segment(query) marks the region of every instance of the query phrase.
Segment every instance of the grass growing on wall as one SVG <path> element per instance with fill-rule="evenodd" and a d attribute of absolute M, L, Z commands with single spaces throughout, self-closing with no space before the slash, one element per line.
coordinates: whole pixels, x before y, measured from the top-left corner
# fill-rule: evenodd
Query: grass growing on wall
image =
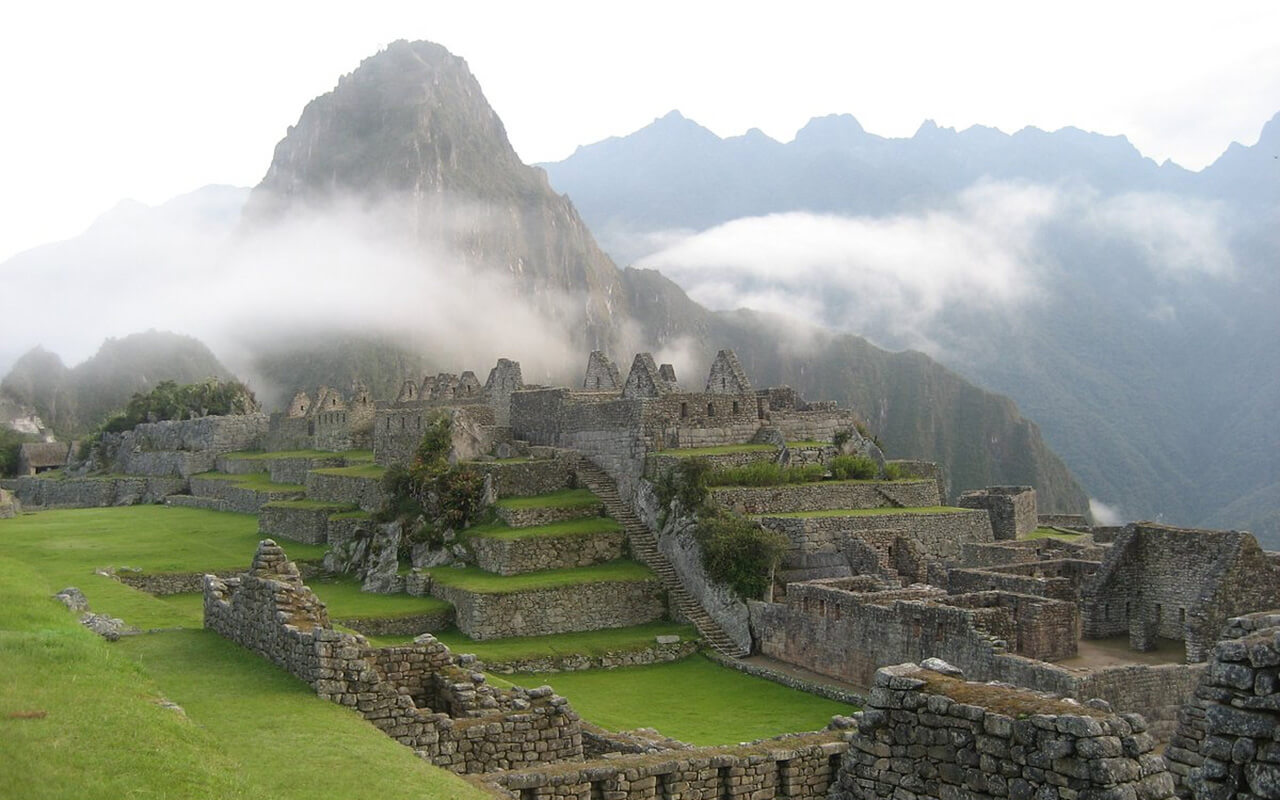
<path fill-rule="evenodd" d="M 303 458 L 313 459 L 336 458 L 342 458 L 350 462 L 371 462 L 375 456 L 371 450 L 359 450 L 338 452 L 315 450 L 293 450 L 287 451 L 263 452 L 259 451 L 242 451 L 225 454 L 222 458 L 234 460 L 269 460 Z"/>
<path fill-rule="evenodd" d="M 642 650 L 655 644 L 655 637 L 659 635 L 679 635 L 685 641 L 697 639 L 698 635 L 694 627 L 668 622 L 657 622 L 631 627 L 540 636 L 517 637 L 480 641 L 472 640 L 454 628 L 433 634 L 456 654 L 472 653 L 484 661 L 495 662 L 519 659 L 572 654 L 591 655 Z M 387 637 L 368 637 L 371 643 L 379 646 L 412 642 L 412 636 Z"/>
<path fill-rule="evenodd" d="M 305 491 L 305 487 L 298 484 L 275 483 L 270 480 L 269 473 L 261 472 L 234 474 L 228 474 L 216 472 L 208 472 L 193 476 L 194 478 L 221 480 L 241 488 L 264 492 L 300 492 Z"/>
<path fill-rule="evenodd" d="M 433 582 L 446 586 L 456 587 L 479 593 L 492 593 L 497 594 L 608 581 L 639 581 L 651 579 L 655 577 L 648 568 L 634 561 L 621 559 L 594 566 L 548 570 L 511 576 L 502 576 L 482 571 L 476 567 L 459 568 L 453 567 L 442 567 L 428 570 Z"/>
<path fill-rule="evenodd" d="M 756 516 L 778 518 L 812 518 L 858 516 L 885 516 L 954 513 L 967 512 L 973 510 L 953 507 L 935 506 L 933 507 L 913 507 L 909 508 L 887 507 L 864 509 L 836 509 L 812 511 L 773 513 Z"/>
<path fill-rule="evenodd" d="M 815 730 L 825 727 L 832 715 L 852 713 L 853 707 L 788 688 L 723 667 L 700 655 L 676 662 L 650 666 L 563 673 L 548 673 L 511 676 L 515 683 L 531 688 L 547 683 L 558 693 L 567 697 L 583 719 L 613 730 L 627 730 L 639 727 L 655 727 L 663 734 L 698 745 L 733 744 L 788 732 Z"/>
<path fill-rule="evenodd" d="M 698 457 L 744 453 L 767 452 L 777 452 L 779 448 L 775 445 L 763 444 L 743 444 L 739 445 L 728 445 L 697 448 L 682 448 L 657 451 L 657 455 L 680 457 Z"/>
<path fill-rule="evenodd" d="M 179 605 L 171 604 L 94 572 L 98 568 L 127 566 L 149 572 L 198 572 L 248 568 L 261 538 L 256 516 L 189 508 L 149 505 L 112 508 L 45 511 L 0 521 L 0 555 L 19 559 L 38 571 L 55 592 L 68 586 L 78 586 L 87 596 L 93 611 L 123 618 L 131 624 L 146 628 L 200 625 L 199 614 L 194 617 Z M 284 549 L 294 560 L 321 558 L 326 547 L 287 542 Z"/>
<path fill-rule="evenodd" d="M 323 468 L 311 471 L 319 474 L 381 480 L 386 472 L 386 467 L 371 463 L 343 467 Z"/>
<path fill-rule="evenodd" d="M 1084 534 L 1055 528 L 1039 527 L 1022 538 L 1029 539 L 1053 538 L 1067 541 L 1074 541 Z"/>
<path fill-rule="evenodd" d="M 449 608 L 449 603 L 432 597 L 416 597 L 406 594 L 379 594 L 360 591 L 361 582 L 353 578 L 344 576 L 331 578 L 314 578 L 305 582 L 325 604 L 331 618 L 384 618 L 436 613 Z"/>
<path fill-rule="evenodd" d="M 547 537 L 584 536 L 622 531 L 621 526 L 613 519 L 606 517 L 589 517 L 545 525 L 522 528 L 512 528 L 500 522 L 491 523 L 469 529 L 466 533 L 471 537 L 481 537 L 508 541 L 532 538 Z"/>
<path fill-rule="evenodd" d="M 498 500 L 495 505 L 502 508 L 514 509 L 551 508 L 576 508 L 597 505 L 602 501 L 588 489 L 566 489 L 532 496 L 511 497 Z"/>

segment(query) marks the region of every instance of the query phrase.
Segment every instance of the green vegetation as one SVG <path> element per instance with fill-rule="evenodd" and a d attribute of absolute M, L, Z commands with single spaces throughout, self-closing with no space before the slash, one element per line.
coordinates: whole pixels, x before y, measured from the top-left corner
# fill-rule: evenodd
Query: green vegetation
<path fill-rule="evenodd" d="M 711 486 L 771 486 L 821 481 L 827 470 L 819 464 L 811 464 L 800 466 L 781 466 L 775 462 L 762 460 L 738 467 L 730 467 L 713 470 L 706 478 L 706 485 Z"/>
<path fill-rule="evenodd" d="M 720 666 L 700 655 L 676 662 L 650 666 L 589 671 L 515 676 L 517 684 L 533 687 L 548 683 L 558 693 L 568 697 L 582 718 L 615 731 L 654 726 L 664 734 L 701 746 L 736 743 L 789 732 L 823 729 L 833 715 L 851 713 L 853 707 L 791 689 Z"/>
<path fill-rule="evenodd" d="M 917 476 L 911 474 L 900 464 L 891 462 L 887 462 L 884 469 L 884 473 L 886 480 L 893 481 L 917 479 Z"/>
<path fill-rule="evenodd" d="M 500 522 L 496 522 L 469 529 L 468 536 L 481 537 L 510 541 L 531 538 L 573 536 L 582 536 L 622 531 L 621 526 L 613 519 L 606 517 L 588 517 L 545 525 L 523 528 L 512 528 Z"/>
<path fill-rule="evenodd" d="M 608 581 L 637 581 L 653 579 L 654 575 L 648 568 L 634 561 L 621 559 L 594 566 L 548 570 L 512 576 L 501 576 L 483 571 L 476 567 L 442 567 L 429 570 L 432 580 L 440 585 L 460 588 L 479 593 L 502 594 L 514 592 Z"/>
<path fill-rule="evenodd" d="M 360 464 L 343 467 L 323 468 L 311 471 L 319 474 L 345 476 L 346 477 L 365 478 L 381 480 L 387 472 L 387 468 L 380 465 L 369 463 L 371 464 Z"/>
<path fill-rule="evenodd" d="M 489 796 L 452 773 L 432 767 L 350 711 L 316 697 L 310 687 L 252 653 L 207 631 L 183 631 L 130 638 L 115 645 L 126 657 L 114 659 L 124 665 L 134 664 L 149 674 L 166 697 L 182 706 L 190 721 L 154 705 L 157 714 L 167 714 L 208 741 L 198 754 L 207 755 L 236 792 L 208 791 L 203 797 L 263 797 L 305 800 L 318 797 L 371 798 L 444 797 L 478 800 Z M 182 781 L 182 773 L 165 763 L 154 796 L 174 797 L 165 790 Z M 138 758 L 137 746 L 104 747 L 99 739 L 95 748 L 129 759 Z M 97 776 L 88 776 L 78 791 L 59 796 L 84 796 L 84 786 L 98 787 Z M 140 796 L 136 786 L 126 786 L 110 797 Z M 133 737 L 132 729 L 111 726 L 113 735 Z M 86 727 L 89 736 L 100 736 L 103 730 L 96 723 Z"/>
<path fill-rule="evenodd" d="M 14 475 L 17 469 L 20 449 L 23 443 L 39 441 L 37 436 L 20 433 L 8 427 L 0 426 L 0 477 Z"/>
<path fill-rule="evenodd" d="M 890 507 L 863 509 L 836 509 L 812 511 L 773 513 L 755 516 L 760 517 L 783 518 L 809 518 L 855 516 L 880 516 L 922 514 L 955 513 L 967 512 L 973 510 L 953 507 L 935 506 L 933 507 L 914 507 L 908 508 Z"/>
<path fill-rule="evenodd" d="M 407 535 L 402 538 L 400 557 L 407 557 L 414 543 L 428 543 L 434 546 L 443 545 L 446 530 L 461 531 L 476 523 L 484 510 L 484 474 L 477 469 L 464 465 L 456 466 L 449 464 L 449 455 L 452 449 L 452 421 L 446 413 L 437 413 L 428 423 L 411 465 L 407 469 L 397 465 L 388 468 L 381 480 L 388 499 L 374 518 L 381 522 L 398 521 Z"/>
<path fill-rule="evenodd" d="M 1030 539 L 1053 538 L 1068 541 L 1073 541 L 1079 538 L 1083 534 L 1062 529 L 1049 527 L 1038 527 L 1033 531 L 1025 535 L 1023 539 Z"/>
<path fill-rule="evenodd" d="M 657 451 L 657 455 L 672 456 L 680 458 L 699 457 L 744 453 L 765 452 L 775 452 L 779 449 L 775 445 L 763 444 L 743 444 L 741 445 L 729 445 L 698 448 L 683 448 Z"/>
<path fill-rule="evenodd" d="M 247 568 L 260 540 L 256 516 L 159 505 L 46 511 L 0 521 L 0 557 L 13 557 L 33 567 L 50 585 L 50 593 L 72 585 L 82 588 L 95 612 L 110 614 L 145 629 L 200 625 L 200 615 L 134 589 L 94 571 L 100 568 L 129 566 L 150 573 L 219 571 Z M 291 558 L 300 560 L 321 558 L 325 547 L 291 542 L 285 547 Z"/>
<path fill-rule="evenodd" d="M 880 471 L 876 462 L 869 457 L 857 455 L 837 455 L 832 458 L 829 465 L 832 477 L 838 480 L 854 479 L 865 480 L 872 479 L 878 476 Z"/>
<path fill-rule="evenodd" d="M 348 462 L 372 462 L 374 457 L 372 450 L 342 451 L 338 452 L 315 450 L 294 450 L 269 452 L 257 451 L 241 451 L 226 454 L 223 458 L 234 460 L 266 461 L 284 459 L 306 458 L 311 459 L 341 458 Z"/>
<path fill-rule="evenodd" d="M 575 508 L 586 507 L 600 504 L 601 500 L 588 489 L 567 489 L 538 495 L 521 497 L 511 497 L 498 500 L 494 505 L 514 510 L 519 509 L 550 508 Z"/>
<path fill-rule="evenodd" d="M 353 504 L 300 499 L 301 500 L 290 500 L 274 501 L 264 504 L 264 507 L 275 508 L 317 510 L 317 511 L 330 510 L 336 513 L 348 513 L 357 509 Z"/>
<path fill-rule="evenodd" d="M 653 645 L 656 636 L 676 634 L 686 641 L 699 638 L 694 627 L 667 622 L 656 622 L 638 626 L 543 636 L 514 637 L 488 641 L 475 641 L 453 628 L 434 634 L 442 642 L 449 646 L 454 653 L 473 653 L 483 661 L 498 662 L 529 658 L 578 654 L 596 656 L 612 653 L 641 650 Z M 405 643 L 414 637 L 368 637 L 372 643 L 379 646 Z"/>
<path fill-rule="evenodd" d="M 129 430 L 141 423 L 168 420 L 178 420 L 208 416 L 245 414 L 258 410 L 258 405 L 251 391 L 240 381 L 210 379 L 199 383 L 180 385 L 171 380 L 160 381 L 150 392 L 134 394 L 123 412 L 108 419 L 101 427 L 101 432 L 119 432 Z"/>
<path fill-rule="evenodd" d="M 219 480 L 232 483 L 241 488 L 264 492 L 305 492 L 305 487 L 298 484 L 285 484 L 272 482 L 268 473 L 260 472 L 237 474 L 228 474 L 217 472 L 207 472 L 192 476 L 197 478 Z"/>
<path fill-rule="evenodd" d="M 388 618 L 441 612 L 450 606 L 447 602 L 429 597 L 416 597 L 405 594 L 380 594 L 361 591 L 361 583 L 354 578 L 344 576 L 340 577 L 320 577 L 309 579 L 306 583 L 326 605 L 331 618 L 339 619 L 356 618 Z"/>
<path fill-rule="evenodd" d="M 727 585 L 745 599 L 758 599 L 763 597 L 772 580 L 772 571 L 789 545 L 787 536 L 762 528 L 759 523 L 722 509 L 700 514 L 694 534 L 701 548 L 703 565 L 711 579 Z"/>
<path fill-rule="evenodd" d="M 372 515 L 368 512 L 360 510 L 352 510 L 354 511 L 349 511 L 330 515 L 329 519 L 333 520 L 356 519 L 369 519 Z"/>
<path fill-rule="evenodd" d="M 708 481 L 712 473 L 711 463 L 703 458 L 690 458 L 680 462 L 672 469 L 660 475 L 654 486 L 660 508 L 660 520 L 664 524 L 673 502 L 687 514 L 695 514 L 705 508 L 708 495 Z"/>

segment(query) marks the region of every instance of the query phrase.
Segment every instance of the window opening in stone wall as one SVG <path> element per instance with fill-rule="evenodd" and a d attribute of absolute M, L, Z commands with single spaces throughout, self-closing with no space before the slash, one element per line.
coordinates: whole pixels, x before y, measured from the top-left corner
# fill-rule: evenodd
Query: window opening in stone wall
<path fill-rule="evenodd" d="M 764 398 L 757 398 L 757 409 L 758 419 L 763 420 L 765 417 L 765 402 Z"/>
<path fill-rule="evenodd" d="M 1162 604 L 1156 603 L 1154 606 L 1154 622 L 1158 629 L 1162 621 Z"/>
<path fill-rule="evenodd" d="M 400 420 L 400 427 L 402 431 L 405 430 L 406 425 L 405 424 L 405 418 L 401 417 Z"/>
<path fill-rule="evenodd" d="M 727 380 L 723 375 L 721 378 L 721 386 L 722 390 L 726 389 L 727 387 Z"/>
<path fill-rule="evenodd" d="M 591 781 L 589 787 L 589 796 L 590 800 L 604 800 L 605 794 L 604 781 Z"/>
<path fill-rule="evenodd" d="M 720 800 L 731 800 L 734 796 L 732 791 L 731 778 L 731 767 L 720 767 L 718 770 L 718 785 L 720 790 L 719 794 Z"/>
<path fill-rule="evenodd" d="M 1179 607 L 1178 611 L 1179 615 L 1179 624 L 1185 625 L 1186 621 L 1186 609 L 1183 607 Z"/>
<path fill-rule="evenodd" d="M 538 791 L 536 787 L 528 787 L 520 790 L 520 800 L 538 800 Z"/>
<path fill-rule="evenodd" d="M 1130 601 L 1126 600 L 1124 608 L 1125 610 L 1125 617 L 1128 618 L 1131 616 L 1131 605 Z"/>
<path fill-rule="evenodd" d="M 842 760 L 842 754 L 836 753 L 828 757 L 828 788 L 832 785 L 836 783 Z"/>
<path fill-rule="evenodd" d="M 737 416 L 740 412 L 740 406 L 739 401 L 734 400 L 732 404 L 732 413 Z"/>
<path fill-rule="evenodd" d="M 656 797 L 662 800 L 672 800 L 673 796 L 672 787 L 672 774 L 669 773 L 665 774 L 660 774 L 655 776 L 657 787 Z"/>
<path fill-rule="evenodd" d="M 712 418 L 715 414 L 714 403 L 707 403 L 707 416 Z"/>
<path fill-rule="evenodd" d="M 597 375 L 594 379 L 594 388 L 599 389 L 600 387 L 600 379 Z"/>
<path fill-rule="evenodd" d="M 776 797 L 789 797 L 793 796 L 790 766 L 790 760 L 780 760 L 776 762 L 777 774 L 775 784 L 777 787 Z"/>
<path fill-rule="evenodd" d="M 680 405 L 680 416 L 683 420 L 688 418 L 688 404 L 683 401 Z"/>

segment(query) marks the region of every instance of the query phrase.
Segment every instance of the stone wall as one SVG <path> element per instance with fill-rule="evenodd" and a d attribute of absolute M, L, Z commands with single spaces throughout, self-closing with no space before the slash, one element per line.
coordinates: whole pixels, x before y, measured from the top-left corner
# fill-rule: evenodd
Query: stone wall
<path fill-rule="evenodd" d="M 556 457 L 512 462 L 473 462 L 469 465 L 485 474 L 492 486 L 492 497 L 497 498 L 537 495 L 574 487 L 573 459 Z"/>
<path fill-rule="evenodd" d="M 268 503 L 261 506 L 259 513 L 259 533 L 265 536 L 276 537 L 281 536 L 296 541 L 311 544 L 323 544 L 328 542 L 329 518 L 333 514 L 349 511 L 351 507 L 343 504 L 297 506 L 287 502 L 277 503 Z"/>
<path fill-rule="evenodd" d="M 372 425 L 372 444 L 375 462 L 384 466 L 396 464 L 408 466 L 421 442 L 423 433 L 437 415 L 448 415 L 453 421 L 455 446 L 459 451 L 466 450 L 460 457 L 473 458 L 487 450 L 483 443 L 472 441 L 485 428 L 492 429 L 497 420 L 493 409 L 479 396 L 473 402 L 464 405 L 452 400 L 446 403 L 420 402 L 378 403 Z"/>
<path fill-rule="evenodd" d="M 213 416 L 190 420 L 143 423 L 129 431 L 104 434 L 98 451 L 101 459 L 110 465 L 112 471 L 126 474 L 159 476 L 168 475 L 185 477 L 212 469 L 216 454 L 260 448 L 268 429 L 269 421 L 264 413 L 232 416 Z"/>
<path fill-rule="evenodd" d="M 646 647 L 632 650 L 610 652 L 598 655 L 564 654 L 484 662 L 484 671 L 491 673 L 506 674 L 564 672 L 616 668 L 674 662 L 690 656 L 699 650 L 699 640 L 693 639 L 666 644 L 655 642 Z"/>
<path fill-rule="evenodd" d="M 75 508 L 120 506 L 159 503 L 167 496 L 185 492 L 188 486 L 187 481 L 178 477 L 161 477 L 105 476 L 107 477 L 53 479 L 37 477 L 24 477 L 8 482 L 16 498 L 30 510 L 41 508 Z"/>
<path fill-rule="evenodd" d="M 6 489 L 0 489 L 0 519 L 7 519 L 12 518 L 22 513 L 21 502 L 16 498 Z"/>
<path fill-rule="evenodd" d="M 1139 715 L 1105 713 L 1026 692 L 972 684 L 909 664 L 878 671 L 866 709 L 853 716 L 855 724 L 829 800 L 877 800 L 892 797 L 896 800 L 984 800 L 1005 797 L 1018 800 L 1160 800 L 1173 795 L 1174 781 Z"/>
<path fill-rule="evenodd" d="M 324 606 L 302 582 L 296 568 L 272 540 L 263 541 L 247 574 L 225 581 L 209 575 L 205 580 L 204 626 L 266 658 L 312 686 L 320 697 L 350 707 L 385 733 L 433 763 L 460 772 L 482 772 L 581 758 L 582 746 L 578 717 L 564 699 L 553 695 L 549 688 L 498 690 L 487 684 L 471 657 L 456 656 L 429 635 L 418 638 L 413 645 L 388 648 L 370 648 L 363 638 L 331 629 Z"/>
<path fill-rule="evenodd" d="M 386 496 L 381 484 L 381 478 L 344 475 L 313 471 L 308 473 L 305 486 L 307 499 L 329 503 L 354 505 L 364 511 L 373 512 L 380 510 L 386 501 Z"/>
<path fill-rule="evenodd" d="M 834 732 L 768 739 L 748 746 L 678 750 L 657 754 L 623 755 L 552 769 L 513 771 L 489 777 L 492 782 L 520 800 L 577 800 L 603 798 L 614 800 L 665 800 L 669 798 L 706 798 L 740 800 L 770 800 L 777 797 L 816 800 L 825 798 L 846 746 Z"/>
<path fill-rule="evenodd" d="M 791 543 L 791 551 L 785 556 L 784 563 L 791 563 L 806 552 L 840 552 L 850 539 L 855 539 L 864 531 L 896 531 L 918 543 L 926 554 L 934 559 L 949 561 L 959 559 L 963 543 L 991 541 L 992 534 L 986 513 L 979 511 L 924 513 L 895 513 L 887 509 L 884 514 L 813 517 L 763 517 L 762 522 L 766 527 L 786 535 Z"/>
<path fill-rule="evenodd" d="M 300 489 L 261 490 L 240 485 L 233 480 L 222 477 L 197 476 L 190 479 L 190 493 L 195 496 L 214 499 L 220 501 L 222 510 L 257 515 L 263 506 L 271 502 L 301 499 L 305 493 Z"/>
<path fill-rule="evenodd" d="M 714 502 L 743 514 L 785 513 L 834 509 L 856 509 L 904 507 L 932 507 L 940 504 L 936 483 L 924 480 L 885 482 L 855 481 L 827 481 L 766 487 L 714 487 L 711 494 Z"/>
<path fill-rule="evenodd" d="M 621 558 L 624 554 L 626 534 L 621 530 L 589 534 L 575 534 L 555 536 L 535 536 L 517 539 L 479 536 L 470 537 L 469 544 L 477 564 L 484 571 L 501 575 L 513 575 L 542 570 L 590 566 Z"/>
<path fill-rule="evenodd" d="M 957 506 L 985 510 L 989 513 L 994 537 L 997 541 L 1016 540 L 1034 531 L 1037 526 L 1037 510 L 1035 489 L 1025 486 L 995 486 L 963 493 L 957 501 Z"/>
<path fill-rule="evenodd" d="M 1230 619 L 1190 702 L 1182 709 L 1176 734 L 1170 742 L 1165 755 L 1178 781 L 1178 795 L 1201 800 L 1235 797 L 1280 798 L 1280 678 L 1276 667 L 1280 664 L 1280 612 L 1272 610 Z"/>
<path fill-rule="evenodd" d="M 435 612 L 388 617 L 346 617 L 334 620 L 335 623 L 354 630 L 366 636 L 414 636 L 424 633 L 434 633 L 445 629 L 454 623 L 454 612 L 452 608 L 443 608 Z"/>
<path fill-rule="evenodd" d="M 1091 525 L 1085 515 L 1079 514 L 1037 514 L 1037 524 L 1041 527 L 1053 527 L 1089 531 Z"/>
<path fill-rule="evenodd" d="M 534 527 L 575 520 L 604 516 L 605 510 L 602 502 L 590 505 L 571 506 L 521 507 L 509 507 L 498 505 L 495 509 L 498 518 L 510 527 L 517 528 Z"/>
<path fill-rule="evenodd" d="M 1079 601 L 1084 583 L 1095 574 L 1100 566 L 1099 562 L 1062 559 L 1058 560 L 996 565 L 986 568 L 965 568 L 948 570 L 948 590 L 954 593 L 993 590 L 997 590 L 1028 594 L 1072 602 Z"/>
<path fill-rule="evenodd" d="M 454 605 L 458 629 L 472 639 L 481 640 L 518 636 L 532 636 L 633 626 L 656 621 L 666 616 L 665 595 L 658 580 L 653 579 L 634 581 L 603 581 L 504 593 L 486 593 L 448 586 L 432 581 L 431 595 Z"/>
<path fill-rule="evenodd" d="M 1087 637 L 1103 637 L 1128 633 L 1132 646 L 1141 650 L 1153 648 L 1157 637 L 1185 641 L 1188 662 L 1203 661 L 1228 618 L 1270 608 L 1280 594 L 1280 572 L 1249 533 L 1184 529 L 1144 522 L 1131 525 L 1117 535 L 1099 571 L 1093 590 L 1082 602 L 1083 630 Z"/>

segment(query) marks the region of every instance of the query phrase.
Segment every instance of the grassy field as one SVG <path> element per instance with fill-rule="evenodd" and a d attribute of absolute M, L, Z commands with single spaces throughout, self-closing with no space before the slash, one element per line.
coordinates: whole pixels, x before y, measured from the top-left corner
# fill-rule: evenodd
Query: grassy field
<path fill-rule="evenodd" d="M 184 613 L 180 605 L 170 604 L 104 576 L 94 574 L 96 569 L 110 567 L 139 568 L 145 572 L 196 572 L 247 568 L 260 540 L 256 516 L 167 506 L 150 505 L 115 508 L 48 511 L 0 521 L 0 556 L 8 556 L 29 564 L 50 584 L 50 593 L 68 586 L 78 586 L 86 594 L 94 610 L 120 617 L 144 629 L 199 625 L 199 617 Z M 285 548 L 292 559 L 312 559 L 322 557 L 325 547 L 290 542 Z"/>
<path fill-rule="evenodd" d="M 530 687 L 547 684 L 569 699 L 583 719 L 613 730 L 627 730 L 639 727 L 654 727 L 666 735 L 698 745 L 730 744 L 791 732 L 822 729 L 834 714 L 851 714 L 852 707 L 785 687 L 720 666 L 700 655 L 676 662 L 650 666 L 563 673 L 513 675 L 517 684 Z"/>
<path fill-rule="evenodd" d="M 428 571 L 433 581 L 444 586 L 456 587 L 479 593 L 503 594 L 513 592 L 606 581 L 640 581 L 654 578 L 653 573 L 646 567 L 634 561 L 621 559 L 596 566 L 547 570 L 510 576 L 502 576 L 482 571 L 476 567 L 438 567 Z"/>
<path fill-rule="evenodd" d="M 690 626 L 667 622 L 658 622 L 639 626 L 545 636 L 513 637 L 499 640 L 475 641 L 453 628 L 434 634 L 455 653 L 473 653 L 482 660 L 498 662 L 524 658 L 571 654 L 600 655 L 607 653 L 640 650 L 652 645 L 656 636 L 674 634 L 688 640 L 698 638 L 697 630 Z M 396 637 L 368 637 L 371 643 L 379 646 L 412 642 L 412 636 Z"/>
<path fill-rule="evenodd" d="M 144 798 L 175 800 L 203 798 L 307 800 L 328 796 L 362 798 L 457 797 L 477 800 L 488 796 L 449 773 L 431 767 L 348 710 L 316 698 L 309 687 L 251 653 L 202 630 L 132 636 L 112 645 L 88 631 L 48 595 L 52 590 L 47 577 L 22 561 L 0 555 L 0 731 L 4 755 L 0 760 L 0 797 L 30 800 Z M 162 697 L 180 704 L 185 714 L 160 706 Z"/>
<path fill-rule="evenodd" d="M 933 507 L 925 507 L 903 508 L 891 507 L 864 509 L 837 509 L 813 511 L 774 513 L 756 516 L 784 518 L 810 518 L 856 516 L 882 516 L 889 515 L 922 514 L 957 513 L 972 510 L 953 507 L 937 506 Z"/>
<path fill-rule="evenodd" d="M 311 471 L 321 474 L 361 478 L 382 479 L 387 469 L 380 465 L 370 463 L 344 467 L 324 468 Z"/>
<path fill-rule="evenodd" d="M 496 506 L 511 509 L 548 508 L 574 508 L 600 504 L 599 498 L 587 489 L 567 489 L 538 495 L 519 497 L 511 497 L 498 500 Z"/>
<path fill-rule="evenodd" d="M 289 451 L 263 452 L 257 451 L 243 451 L 226 454 L 223 458 L 238 460 L 267 460 L 301 458 L 342 458 L 350 462 L 372 462 L 374 457 L 373 451 L 369 450 L 334 452 L 314 450 L 293 450 Z"/>
<path fill-rule="evenodd" d="M 741 453 L 766 452 L 776 452 L 779 448 L 773 445 L 763 444 L 744 444 L 740 445 L 729 445 L 698 448 L 683 448 L 657 451 L 657 455 L 681 457 L 698 457 Z"/>
<path fill-rule="evenodd" d="M 1084 534 L 1052 528 L 1039 527 L 1022 538 L 1029 539 L 1053 538 L 1067 541 L 1074 541 Z"/>
<path fill-rule="evenodd" d="M 300 492 L 305 491 L 305 487 L 299 484 L 274 483 L 267 472 L 259 472 L 236 474 L 228 474 L 216 472 L 207 472 L 192 477 L 207 479 L 222 480 L 234 484 L 239 487 L 264 492 Z"/>
<path fill-rule="evenodd" d="M 621 526 L 613 519 L 606 517 L 589 517 L 546 525 L 523 528 L 512 528 L 500 522 L 496 522 L 472 528 L 466 532 L 468 536 L 489 538 L 509 541 L 529 538 L 546 537 L 577 536 L 622 531 Z"/>

